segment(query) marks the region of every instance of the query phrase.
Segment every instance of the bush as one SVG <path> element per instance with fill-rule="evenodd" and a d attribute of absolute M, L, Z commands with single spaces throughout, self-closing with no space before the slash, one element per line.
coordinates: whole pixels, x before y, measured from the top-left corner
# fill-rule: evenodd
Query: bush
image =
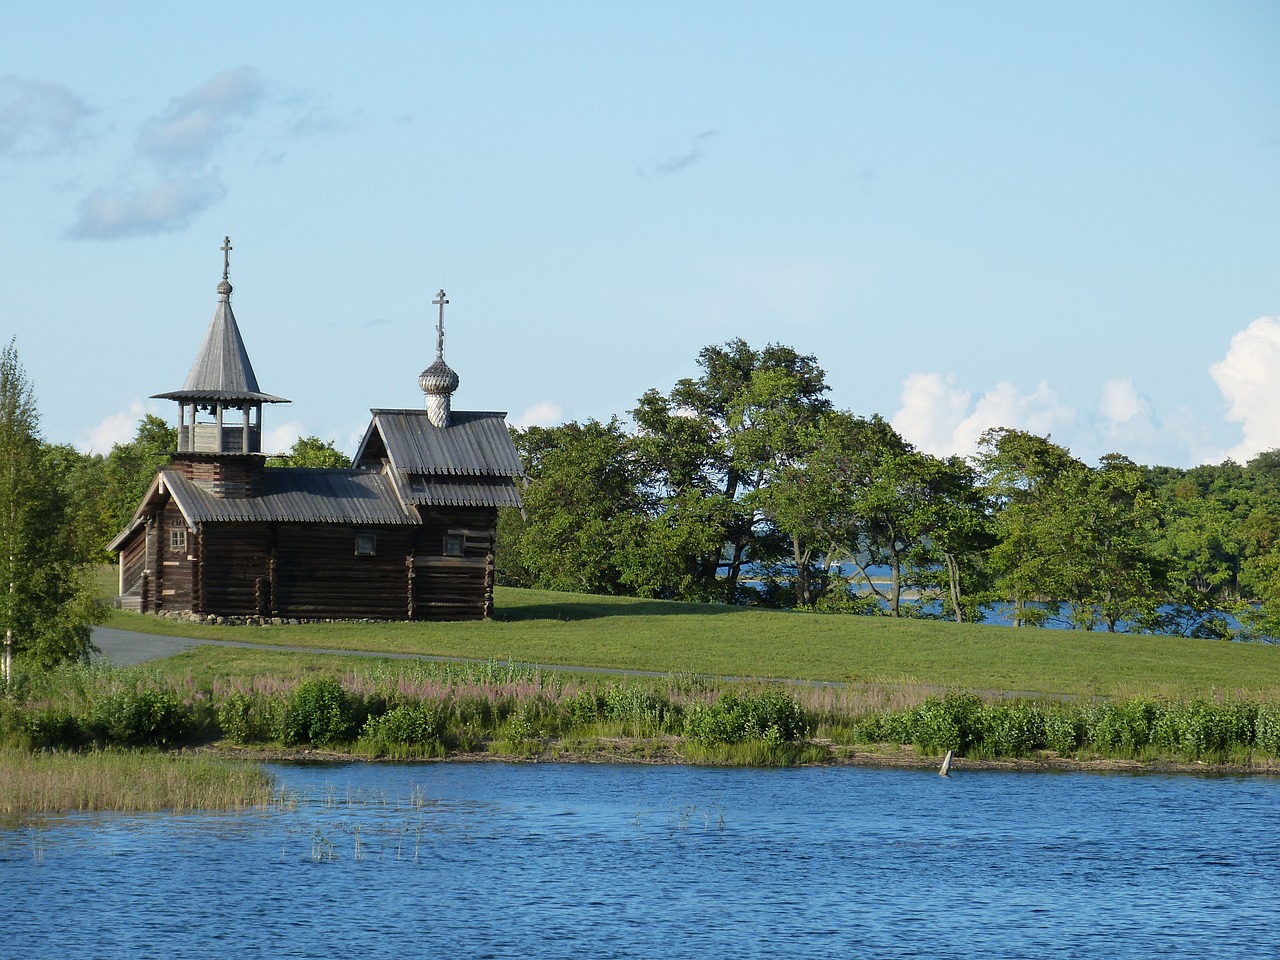
<path fill-rule="evenodd" d="M 318 677 L 303 682 L 292 692 L 276 720 L 276 737 L 284 744 L 298 744 L 302 743 L 327 744 L 351 739 L 352 729 L 351 705 L 348 697 L 337 680 L 331 677 Z"/>
<path fill-rule="evenodd" d="M 445 732 L 445 720 L 440 710 L 428 704 L 399 705 L 378 716 L 371 716 L 365 721 L 360 738 L 378 754 L 395 754 L 404 752 L 404 747 L 420 747 L 440 744 Z"/>
<path fill-rule="evenodd" d="M 758 740 L 775 744 L 796 742 L 807 734 L 807 728 L 800 705 L 794 697 L 778 692 L 765 692 L 754 696 L 727 693 L 720 696 L 714 703 L 694 706 L 685 716 L 686 736 L 701 744 L 724 744 Z"/>
<path fill-rule="evenodd" d="M 1255 729 L 1254 742 L 1257 749 L 1273 756 L 1280 756 L 1280 704 L 1258 704 L 1255 715 Z"/>
<path fill-rule="evenodd" d="M 952 750 L 965 755 L 980 738 L 983 704 L 975 694 L 949 693 L 942 697 L 930 697 L 918 706 L 905 712 L 906 733 L 914 745 L 923 752 L 942 752 Z"/>
<path fill-rule="evenodd" d="M 173 692 L 145 689 L 138 691 L 122 691 L 107 695 L 95 704 L 87 724 L 93 739 L 107 744 L 134 747 L 149 746 L 170 747 L 182 744 L 189 739 L 195 727 L 190 708 L 181 702 Z"/>
<path fill-rule="evenodd" d="M 1100 751 L 1137 757 L 1144 748 L 1153 743 L 1153 734 L 1161 729 L 1160 723 L 1164 710 L 1162 706 L 1150 700 L 1139 698 L 1119 703 L 1108 703 L 1099 706 L 1091 719 L 1089 738 L 1094 747 Z"/>
<path fill-rule="evenodd" d="M 982 710 L 977 719 L 981 729 L 982 750 L 993 756 L 1008 757 L 1022 757 L 1046 746 L 1046 727 L 1044 714 L 1036 704 L 1023 700 L 1016 700 L 989 705 Z"/>
<path fill-rule="evenodd" d="M 1061 755 L 1075 754 L 1084 744 L 1087 738 L 1087 730 L 1084 718 L 1077 709 L 1070 707 L 1059 707 L 1046 712 L 1044 718 L 1044 741 L 1047 748 Z"/>
<path fill-rule="evenodd" d="M 30 748 L 36 750 L 69 749 L 77 749 L 85 744 L 87 737 L 78 717 L 64 707 L 51 707 L 29 713 L 25 718 L 25 731 Z"/>
<path fill-rule="evenodd" d="M 217 710 L 218 725 L 223 736 L 235 743 L 245 744 L 265 741 L 271 739 L 271 724 L 269 707 L 258 697 L 253 697 L 240 692 L 232 692 Z"/>

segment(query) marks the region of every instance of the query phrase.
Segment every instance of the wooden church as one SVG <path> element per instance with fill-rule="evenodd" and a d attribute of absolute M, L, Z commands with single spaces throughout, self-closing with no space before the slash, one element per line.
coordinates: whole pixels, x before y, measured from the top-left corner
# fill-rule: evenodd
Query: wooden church
<path fill-rule="evenodd" d="M 154 395 L 178 402 L 178 449 L 155 478 L 131 522 L 108 546 L 119 555 L 120 607 L 145 613 L 237 618 L 451 620 L 488 618 L 492 613 L 497 509 L 520 506 L 521 463 L 501 412 L 452 411 L 451 398 L 460 380 L 443 357 L 444 290 L 439 292 L 436 358 L 418 378 L 426 402 L 423 409 L 375 409 L 350 469 L 280 468 L 266 466 L 261 446 L 263 405 L 290 402 L 261 391 L 232 310 L 228 239 L 224 246 L 224 271 L 212 320 L 181 390 Z"/>

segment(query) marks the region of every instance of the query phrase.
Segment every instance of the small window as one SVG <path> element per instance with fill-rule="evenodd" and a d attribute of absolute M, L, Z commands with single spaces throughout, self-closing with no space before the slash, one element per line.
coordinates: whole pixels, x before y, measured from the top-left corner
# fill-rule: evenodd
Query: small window
<path fill-rule="evenodd" d="M 464 555 L 464 536 L 460 534 L 451 533 L 444 535 L 443 548 L 443 552 L 444 556 L 460 557 Z"/>
<path fill-rule="evenodd" d="M 356 533 L 355 546 L 355 554 L 358 556 L 372 556 L 376 555 L 376 534 L 370 532 Z"/>
<path fill-rule="evenodd" d="M 181 553 L 185 553 L 187 549 L 187 531 L 185 527 L 172 527 L 170 531 L 169 545 L 171 552 Z"/>

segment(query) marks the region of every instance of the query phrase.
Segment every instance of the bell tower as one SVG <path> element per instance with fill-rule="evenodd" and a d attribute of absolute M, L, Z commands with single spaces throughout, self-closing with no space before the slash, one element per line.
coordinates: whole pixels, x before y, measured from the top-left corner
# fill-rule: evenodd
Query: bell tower
<path fill-rule="evenodd" d="M 213 317 L 181 390 L 153 395 L 157 399 L 171 399 L 179 403 L 178 450 L 171 465 L 218 496 L 236 498 L 255 497 L 261 481 L 264 459 L 261 447 L 262 405 L 290 401 L 261 392 L 230 304 L 232 289 L 229 279 L 230 239 L 226 236 L 222 250 L 224 254 L 224 274 L 217 288 L 218 299 Z"/>

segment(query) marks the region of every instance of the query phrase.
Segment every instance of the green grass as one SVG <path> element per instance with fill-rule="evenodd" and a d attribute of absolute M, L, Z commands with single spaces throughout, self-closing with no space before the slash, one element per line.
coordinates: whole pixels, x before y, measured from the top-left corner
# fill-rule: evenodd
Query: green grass
<path fill-rule="evenodd" d="M 135 812 L 210 810 L 234 810 L 265 806 L 276 799 L 273 779 L 256 764 L 200 756 L 164 755 L 151 752 L 107 752 L 35 754 L 13 749 L 0 749 L 0 814 L 15 815 L 38 812 L 112 810 Z"/>
<path fill-rule="evenodd" d="M 1093 633 L 850 616 L 808 614 L 498 588 L 495 621 L 463 623 L 327 623 L 257 627 L 204 626 L 112 611 L 109 627 L 182 636 L 248 640 L 261 644 L 522 661 L 551 666 L 584 666 L 730 677 L 841 681 L 1045 695 L 1184 698 L 1225 693 L 1280 701 L 1280 647 L 1156 636 Z M 182 656 L 210 664 L 220 655 L 194 651 Z"/>

